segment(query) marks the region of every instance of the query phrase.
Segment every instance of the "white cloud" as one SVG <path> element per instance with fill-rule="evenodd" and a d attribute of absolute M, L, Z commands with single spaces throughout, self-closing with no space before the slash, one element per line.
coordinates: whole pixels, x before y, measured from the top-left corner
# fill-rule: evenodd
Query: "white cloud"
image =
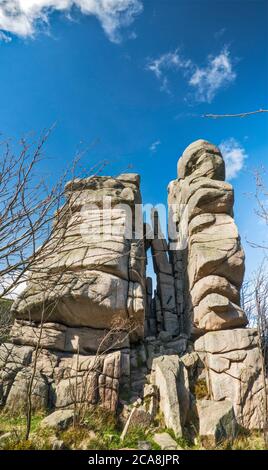
<path fill-rule="evenodd" d="M 225 161 L 226 171 L 226 179 L 229 180 L 235 178 L 244 166 L 245 160 L 248 157 L 245 150 L 238 141 L 233 138 L 231 138 L 222 142 L 219 146 L 222 154 Z"/>
<path fill-rule="evenodd" d="M 162 141 L 158 140 L 154 142 L 153 142 L 150 147 L 150 151 L 154 153 L 155 151 L 156 153 L 157 147 L 162 143 L 160 142 Z"/>
<path fill-rule="evenodd" d="M 171 70 L 187 69 L 191 66 L 191 62 L 188 60 L 184 60 L 179 54 L 178 49 L 173 52 L 169 52 L 162 55 L 158 58 L 149 61 L 147 65 L 147 69 L 154 73 L 157 78 L 161 81 L 161 89 L 168 92 L 169 90 L 169 84 L 167 76 L 167 72 Z"/>
<path fill-rule="evenodd" d="M 182 72 L 183 76 L 187 78 L 189 84 L 194 90 L 195 100 L 202 102 L 211 102 L 219 90 L 234 81 L 236 77 L 236 73 L 234 72 L 229 50 L 225 47 L 217 56 L 209 56 L 207 65 L 203 67 L 200 67 L 193 63 L 192 60 L 183 58 L 179 53 L 178 50 L 161 55 L 159 58 L 149 61 L 146 67 L 149 70 L 161 81 L 161 89 L 169 93 L 169 84 L 168 73 L 173 70 Z"/>
<path fill-rule="evenodd" d="M 235 80 L 236 74 L 233 69 L 230 53 L 227 48 L 224 48 L 218 56 L 210 56 L 208 59 L 208 64 L 204 67 L 198 67 L 197 66 L 188 83 L 192 86 L 196 88 L 196 97 L 198 101 L 205 102 L 211 102 L 215 96 L 218 90 L 226 86 Z"/>
<path fill-rule="evenodd" d="M 111 41 L 118 42 L 120 39 L 119 31 L 121 27 L 130 25 L 134 20 L 135 16 L 141 12 L 143 8 L 141 0 L 0 0 L 0 30 L 6 33 L 11 33 L 18 36 L 25 37 L 33 37 L 41 25 L 49 26 L 49 16 L 54 11 L 60 11 L 69 15 L 72 9 L 76 8 L 86 15 L 94 15 L 100 22 L 105 32 Z"/>

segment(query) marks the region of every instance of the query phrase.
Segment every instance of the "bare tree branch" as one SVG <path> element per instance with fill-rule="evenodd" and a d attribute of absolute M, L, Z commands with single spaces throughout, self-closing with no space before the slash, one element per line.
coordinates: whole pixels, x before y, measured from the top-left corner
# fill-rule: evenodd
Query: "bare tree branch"
<path fill-rule="evenodd" d="M 262 109 L 261 107 L 261 109 L 254 111 L 241 113 L 229 114 L 205 114 L 201 117 L 208 118 L 214 118 L 212 119 L 225 118 L 236 117 L 243 118 L 249 116 L 249 115 L 253 115 L 261 113 L 267 113 L 268 111 L 267 109 Z"/>

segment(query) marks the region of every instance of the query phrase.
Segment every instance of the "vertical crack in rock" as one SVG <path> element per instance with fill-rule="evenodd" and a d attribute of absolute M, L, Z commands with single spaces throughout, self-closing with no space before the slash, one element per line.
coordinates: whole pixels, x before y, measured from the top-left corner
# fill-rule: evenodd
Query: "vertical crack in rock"
<path fill-rule="evenodd" d="M 8 342 L 0 345 L 0 405 L 18 411 L 25 407 L 28 384 L 36 361 L 36 372 L 33 383 L 33 409 L 48 408 L 71 408 L 80 405 L 100 405 L 115 413 L 134 403 L 136 412 L 126 416 L 128 426 L 151 422 L 160 406 L 168 426 L 178 435 L 182 435 L 185 427 L 190 426 L 193 415 L 198 414 L 199 430 L 207 438 L 218 439 L 218 430 L 228 422 L 222 434 L 234 429 L 234 419 L 247 429 L 262 428 L 264 390 L 262 378 L 262 367 L 257 330 L 246 328 L 247 318 L 240 304 L 240 293 L 244 272 L 244 254 L 233 216 L 234 195 L 232 186 L 225 181 L 225 164 L 219 149 L 209 142 L 198 140 L 186 148 L 178 162 L 178 178 L 170 183 L 168 189 L 169 219 L 172 223 L 168 242 L 163 236 L 157 211 L 152 212 L 152 226 L 143 223 L 139 174 L 122 174 L 115 178 L 98 176 L 70 181 L 66 186 L 66 201 L 57 214 L 49 243 L 38 251 L 36 261 L 28 275 L 28 286 L 13 305 L 15 320 Z M 157 284 L 154 293 L 152 279 L 146 276 L 146 253 L 150 249 Z M 206 391 L 206 399 L 199 399 L 197 386 L 200 382 Z"/>

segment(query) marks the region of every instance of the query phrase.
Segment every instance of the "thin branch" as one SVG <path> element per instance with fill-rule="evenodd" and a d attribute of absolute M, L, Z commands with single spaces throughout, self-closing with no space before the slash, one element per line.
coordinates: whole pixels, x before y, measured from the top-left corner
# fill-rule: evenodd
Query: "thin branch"
<path fill-rule="evenodd" d="M 221 118 L 238 117 L 243 118 L 248 116 L 251 115 L 262 113 L 267 113 L 268 111 L 267 109 L 259 109 L 259 110 L 248 112 L 233 114 L 205 114 L 201 117 L 207 118 L 211 118 L 216 119 Z"/>

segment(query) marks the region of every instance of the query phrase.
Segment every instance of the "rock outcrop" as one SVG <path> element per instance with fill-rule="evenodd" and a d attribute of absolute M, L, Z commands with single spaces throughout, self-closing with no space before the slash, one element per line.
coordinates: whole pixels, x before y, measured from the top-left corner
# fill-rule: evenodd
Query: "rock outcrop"
<path fill-rule="evenodd" d="M 239 424 L 247 429 L 257 429 L 262 428 L 264 421 L 264 390 L 262 364 L 258 341 L 258 335 L 257 330 L 245 328 L 246 329 L 236 329 L 218 332 L 210 332 L 198 339 L 195 343 L 195 349 L 199 354 L 204 363 L 206 372 L 206 378 L 211 399 L 220 402 L 224 400 L 229 400 L 233 405 L 236 418 Z"/>
<path fill-rule="evenodd" d="M 152 376 L 151 380 L 155 384 L 159 391 L 159 407 L 164 417 L 166 426 L 174 431 L 175 435 L 179 437 L 183 435 L 183 427 L 187 420 L 187 416 L 189 409 L 189 390 L 188 375 L 183 363 L 180 361 L 178 356 L 169 355 L 165 355 L 154 359 L 152 366 Z"/>
<path fill-rule="evenodd" d="M 235 437 L 237 425 L 236 422 L 232 403 L 227 400 L 218 401 L 206 400 L 197 400 L 197 406 L 199 422 L 199 430 L 198 430 L 201 442 L 206 447 L 213 447 L 225 441 L 229 441 L 232 442 Z"/>
<path fill-rule="evenodd" d="M 237 228 L 233 219 L 233 208 L 234 198 L 232 185 L 225 182 L 225 167 L 223 158 L 218 148 L 206 141 L 199 140 L 187 147 L 178 163 L 178 179 L 170 183 L 168 200 L 175 228 L 170 240 L 171 254 L 173 262 L 175 282 L 177 278 L 183 287 L 183 320 L 184 330 L 194 339 L 201 337 L 196 340 L 194 346 L 205 368 L 207 387 L 210 399 L 219 402 L 226 399 L 232 403 L 237 421 L 246 428 L 261 428 L 263 424 L 263 411 L 264 389 L 262 375 L 261 353 L 258 344 L 257 331 L 245 328 L 248 319 L 240 305 L 240 289 L 243 281 L 244 269 L 244 255 Z"/>
<path fill-rule="evenodd" d="M 230 184 L 224 181 L 225 175 L 224 161 L 218 148 L 208 142 L 200 140 L 190 145 L 184 152 L 178 163 L 179 178 L 169 184 L 169 205 L 173 215 L 174 222 L 177 226 L 177 238 L 171 240 L 174 251 L 173 255 L 176 278 L 182 282 L 184 287 L 184 304 L 185 328 L 196 334 L 201 334 L 206 332 L 244 326 L 248 323 L 246 317 L 240 306 L 240 289 L 242 284 L 244 271 L 244 254 L 240 241 L 238 231 L 233 219 L 233 189 Z M 181 259 L 181 269 L 176 268 Z"/>
<path fill-rule="evenodd" d="M 31 393 L 33 409 L 67 410 L 72 415 L 73 407 L 95 405 L 120 413 L 126 434 L 132 426 L 149 426 L 159 410 L 163 413 L 165 425 L 181 437 L 194 420 L 199 422 L 201 435 L 216 443 L 229 432 L 233 433 L 235 421 L 247 429 L 262 428 L 264 393 L 261 358 L 256 330 L 246 328 L 247 318 L 240 304 L 240 293 L 244 272 L 244 254 L 233 216 L 234 195 L 232 186 L 226 182 L 224 161 L 218 148 L 202 139 L 188 146 L 178 163 L 178 178 L 170 183 L 168 198 L 171 225 L 168 242 L 162 235 L 157 213 L 153 213 L 154 228 L 143 224 L 139 175 L 123 174 L 116 177 L 94 177 L 71 181 L 66 187 L 66 202 L 56 215 L 50 240 L 36 253 L 36 260 L 31 266 L 27 287 L 14 304 L 13 309 L 16 318 L 8 342 L 0 345 L 0 404 L 13 411 L 22 410 L 27 402 L 29 383 L 33 382 Z M 156 280 L 154 291 L 152 279 L 146 277 L 146 250 L 151 250 Z M 200 376 L 206 384 L 206 400 L 200 401 L 195 390 Z"/>
<path fill-rule="evenodd" d="M 143 337 L 145 306 L 145 254 L 143 238 L 135 240 L 135 232 L 129 233 L 129 218 L 134 217 L 134 207 L 140 203 L 139 176 L 135 174 L 122 174 L 116 178 L 106 177 L 95 177 L 69 182 L 66 187 L 66 203 L 56 215 L 51 237 L 32 267 L 26 289 L 14 304 L 13 309 L 16 319 L 11 331 L 10 339 L 11 343 L 0 345 L 1 377 L 1 402 L 11 409 L 17 409 L 25 405 L 28 384 L 36 361 L 37 377 L 33 386 L 34 408 L 54 407 L 63 408 L 72 406 L 75 401 L 94 404 L 99 403 L 111 410 L 116 410 L 120 385 L 129 380 L 130 344 Z"/>

